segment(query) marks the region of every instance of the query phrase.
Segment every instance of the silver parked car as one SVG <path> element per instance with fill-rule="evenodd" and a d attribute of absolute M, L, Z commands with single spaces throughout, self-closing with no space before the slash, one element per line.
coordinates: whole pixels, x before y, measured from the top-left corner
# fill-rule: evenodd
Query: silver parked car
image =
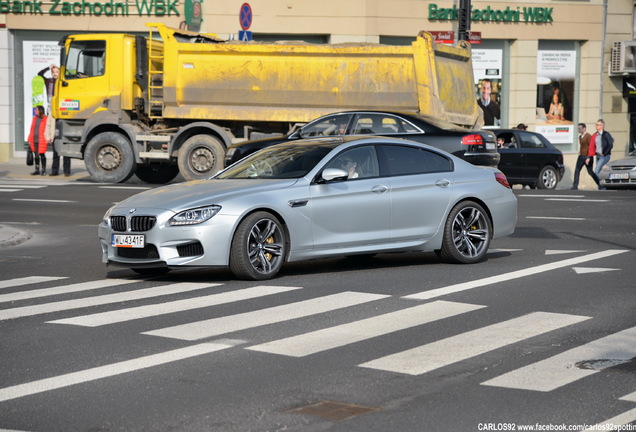
<path fill-rule="evenodd" d="M 475 263 L 484 259 L 492 239 L 514 233 L 517 217 L 517 202 L 504 175 L 495 168 L 478 167 L 432 147 L 411 141 L 381 137 L 350 137 L 303 140 L 269 147 L 234 164 L 210 179 L 164 186 L 135 195 L 109 209 L 98 228 L 104 263 L 126 266 L 140 273 L 149 274 L 179 267 L 229 267 L 237 279 L 262 280 L 275 277 L 283 263 L 324 257 L 408 251 L 436 251 L 443 260 L 460 263 Z"/>
<path fill-rule="evenodd" d="M 633 151 L 628 157 L 616 160 L 611 160 L 600 170 L 599 177 L 601 185 L 606 188 L 636 188 L 636 151 Z"/>

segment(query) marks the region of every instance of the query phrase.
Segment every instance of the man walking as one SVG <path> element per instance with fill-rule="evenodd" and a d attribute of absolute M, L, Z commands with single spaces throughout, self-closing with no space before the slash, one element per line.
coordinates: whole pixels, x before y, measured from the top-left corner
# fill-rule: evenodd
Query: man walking
<path fill-rule="evenodd" d="M 591 136 L 586 130 L 586 126 L 583 122 L 578 124 L 579 142 L 579 155 L 578 155 L 574 172 L 574 177 L 572 190 L 577 190 L 579 182 L 580 174 L 581 169 L 585 166 L 588 173 L 592 178 L 598 187 L 601 188 L 598 176 L 594 173 L 593 166 L 593 159 L 588 157 Z"/>
<path fill-rule="evenodd" d="M 588 160 L 596 156 L 597 160 L 597 165 L 594 173 L 598 176 L 602 168 L 610 159 L 613 146 L 614 140 L 610 133 L 604 130 L 605 124 L 604 120 L 600 119 L 596 122 L 596 128 L 597 132 L 591 137 L 588 155 Z"/>

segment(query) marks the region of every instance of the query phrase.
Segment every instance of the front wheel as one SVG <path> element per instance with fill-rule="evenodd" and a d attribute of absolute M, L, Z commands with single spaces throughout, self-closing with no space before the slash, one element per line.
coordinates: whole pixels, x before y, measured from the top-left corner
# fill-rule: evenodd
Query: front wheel
<path fill-rule="evenodd" d="M 209 135 L 199 134 L 191 137 L 186 140 L 179 151 L 178 158 L 178 164 L 179 170 L 183 177 L 188 181 L 209 178 L 223 167 L 223 162 L 225 151 L 224 147 L 219 140 Z"/>
<path fill-rule="evenodd" d="M 558 176 L 556 170 L 551 166 L 545 166 L 541 171 L 538 178 L 537 187 L 540 189 L 555 189 L 558 183 Z"/>
<path fill-rule="evenodd" d="M 116 132 L 103 132 L 93 137 L 87 144 L 84 154 L 85 164 L 88 172 L 96 181 L 107 183 L 120 183 L 129 179 L 134 173 L 136 169 L 136 162 L 130 142 L 124 135 Z"/>
<path fill-rule="evenodd" d="M 285 259 L 286 245 L 286 236 L 281 223 L 274 215 L 266 212 L 256 212 L 246 217 L 239 225 L 232 242 L 230 254 L 230 269 L 237 278 L 248 280 L 264 280 L 273 278 L 279 271 Z"/>
<path fill-rule="evenodd" d="M 442 246 L 439 255 L 443 260 L 451 262 L 467 264 L 479 262 L 484 259 L 488 250 L 491 238 L 491 233 L 492 229 L 490 220 L 483 207 L 476 203 L 471 201 L 465 201 L 456 205 L 451 211 L 445 224 Z"/>

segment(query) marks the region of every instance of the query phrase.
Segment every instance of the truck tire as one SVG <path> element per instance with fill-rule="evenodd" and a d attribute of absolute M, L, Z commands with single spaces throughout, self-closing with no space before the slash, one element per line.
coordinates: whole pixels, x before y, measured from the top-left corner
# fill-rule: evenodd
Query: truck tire
<path fill-rule="evenodd" d="M 135 174 L 142 181 L 153 184 L 164 184 L 169 182 L 175 178 L 179 174 L 179 170 L 178 166 L 174 164 L 158 163 L 150 163 L 152 164 L 138 165 Z"/>
<path fill-rule="evenodd" d="M 136 169 L 136 162 L 130 142 L 124 135 L 116 132 L 103 132 L 93 137 L 88 143 L 85 150 L 84 156 L 86 168 L 91 176 L 99 182 L 110 183 L 120 183 L 125 181 L 133 175 Z"/>
<path fill-rule="evenodd" d="M 188 181 L 193 180 L 209 178 L 223 167 L 225 149 L 219 140 L 210 135 L 201 134 L 190 137 L 186 140 L 179 151 L 178 158 L 178 164 L 179 170 L 183 177 Z"/>

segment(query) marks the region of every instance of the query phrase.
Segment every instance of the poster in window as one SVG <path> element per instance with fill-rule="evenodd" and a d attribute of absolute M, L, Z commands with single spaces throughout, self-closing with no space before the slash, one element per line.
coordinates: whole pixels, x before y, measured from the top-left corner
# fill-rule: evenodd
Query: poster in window
<path fill-rule="evenodd" d="M 537 80 L 536 131 L 542 134 L 553 143 L 572 143 L 574 138 L 573 113 L 572 103 L 574 94 L 574 82 L 576 70 L 576 51 L 552 50 L 539 50 L 537 54 Z"/>

